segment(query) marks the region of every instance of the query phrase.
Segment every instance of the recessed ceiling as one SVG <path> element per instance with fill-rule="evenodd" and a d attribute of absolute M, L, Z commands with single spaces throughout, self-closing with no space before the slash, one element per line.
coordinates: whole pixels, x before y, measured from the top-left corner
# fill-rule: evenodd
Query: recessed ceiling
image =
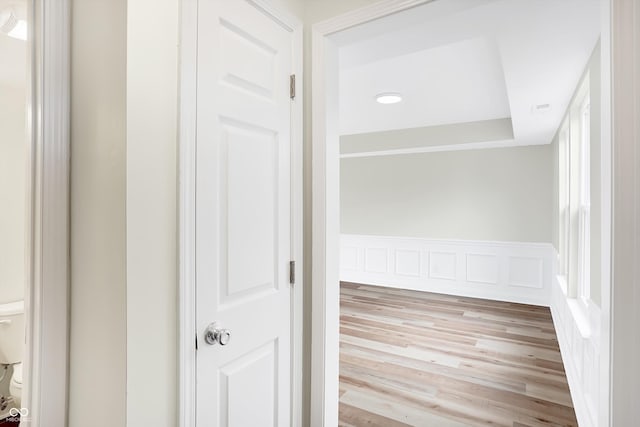
<path fill-rule="evenodd" d="M 509 105 L 499 53 L 495 42 L 491 39 L 479 37 L 443 45 L 342 70 L 340 107 L 343 133 L 349 134 L 463 122 L 470 122 L 510 117 Z M 403 102 L 393 105 L 382 105 L 375 103 L 372 96 L 382 92 L 399 92 L 403 94 Z"/>
<path fill-rule="evenodd" d="M 340 131 L 344 135 L 510 118 L 513 126 L 513 144 L 545 144 L 551 141 L 558 127 L 600 34 L 600 2 L 596 0 L 439 0 L 338 34 L 333 39 L 340 47 Z M 403 94 L 403 102 L 392 105 L 379 105 L 374 98 L 379 92 L 399 92 Z"/>

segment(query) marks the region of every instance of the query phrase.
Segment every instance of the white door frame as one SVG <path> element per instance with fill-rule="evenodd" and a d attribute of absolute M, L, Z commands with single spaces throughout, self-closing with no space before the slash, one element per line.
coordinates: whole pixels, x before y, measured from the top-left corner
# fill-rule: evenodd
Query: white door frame
<path fill-rule="evenodd" d="M 312 187 L 313 191 L 312 227 L 312 345 L 311 400 L 311 426 L 337 426 L 338 417 L 339 325 L 339 188 L 338 83 L 338 48 L 330 38 L 331 34 L 427 3 L 434 0 L 383 0 L 374 4 L 333 18 L 314 25 L 312 31 L 312 131 L 313 163 Z M 613 233 L 613 249 L 639 247 L 638 227 L 640 212 L 639 184 L 615 178 L 626 176 L 640 176 L 640 160 L 633 144 L 639 140 L 640 130 L 637 124 L 640 107 L 638 101 L 640 57 L 640 41 L 636 39 L 640 33 L 640 6 L 631 0 L 601 0 L 604 7 L 611 11 L 612 94 L 614 173 L 613 191 L 607 186 L 604 190 L 620 194 L 619 200 L 613 202 L 613 223 L 629 224 L 620 220 L 620 208 L 626 205 L 627 213 L 635 202 L 636 233 L 626 229 Z M 632 368 L 628 365 L 618 373 L 618 377 L 611 375 L 611 367 L 616 358 L 630 362 L 640 360 L 640 343 L 623 338 L 624 332 L 637 331 L 638 316 L 636 307 L 640 306 L 640 272 L 633 267 L 640 254 L 632 252 L 623 264 L 613 264 L 611 288 L 603 287 L 603 318 L 602 341 L 607 352 L 603 358 L 609 367 L 601 373 L 601 384 L 607 385 L 601 396 L 602 413 L 610 426 L 613 415 L 609 408 L 617 408 L 615 402 L 626 400 L 626 414 L 617 413 L 616 417 L 627 420 L 627 424 L 640 417 L 638 406 L 627 400 L 637 397 L 640 380 L 640 369 L 637 363 Z M 628 287 L 628 283 L 616 282 L 615 278 L 623 275 L 628 280 L 635 280 L 636 288 Z M 614 114 L 631 109 L 636 115 Z M 614 314 L 609 307 L 609 294 L 613 299 Z M 625 376 L 626 368 L 634 369 L 634 374 Z M 620 157 L 616 163 L 616 152 Z M 609 352 L 613 355 L 609 363 Z M 615 425 L 626 424 L 619 421 Z"/>
<path fill-rule="evenodd" d="M 312 27 L 312 156 L 313 160 L 312 181 L 312 335 L 311 376 L 311 427 L 334 426 L 338 424 L 339 381 L 339 260 L 340 200 L 339 175 L 340 167 L 338 121 L 339 101 L 338 48 L 329 37 L 333 34 L 434 0 L 384 0 L 316 24 Z"/>
<path fill-rule="evenodd" d="M 25 300 L 26 342 L 24 366 L 24 393 L 22 406 L 29 411 L 27 425 L 45 427 L 67 425 L 68 387 L 68 369 L 69 251 L 70 83 L 70 0 L 33 0 L 29 2 L 30 28 L 29 40 L 30 64 L 30 84 L 28 126 L 30 134 L 28 149 L 29 168 L 28 195 L 28 229 L 26 257 L 27 273 Z"/>
<path fill-rule="evenodd" d="M 196 354 L 195 341 L 197 333 L 196 322 L 195 243 L 196 234 L 195 217 L 196 207 L 195 203 L 196 161 L 197 37 L 198 0 L 182 0 L 181 4 L 179 109 L 180 113 L 178 150 L 179 232 L 179 299 L 178 303 L 179 335 L 179 427 L 196 427 Z M 295 268 L 296 282 L 293 286 L 291 306 L 292 336 L 291 346 L 292 352 L 291 390 L 292 394 L 291 411 L 292 426 L 302 426 L 303 368 L 303 267 L 302 263 L 303 245 L 302 235 L 303 213 L 302 175 L 303 153 L 303 98 L 302 93 L 303 71 L 303 24 L 294 16 L 273 6 L 269 0 L 246 0 L 290 29 L 293 40 L 293 66 L 296 77 L 296 96 L 292 103 L 292 129 L 291 178 L 292 226 L 291 259 L 296 261 Z"/>
<path fill-rule="evenodd" d="M 640 417 L 640 406 L 637 401 L 640 394 L 640 330 L 638 326 L 640 322 L 640 269 L 637 262 L 640 258 L 640 3 L 635 0 L 611 0 L 612 102 L 612 231 L 612 260 L 611 264 L 612 282 L 610 296 L 609 317 L 611 324 L 610 382 L 611 386 L 611 396 L 609 416 L 609 426 L 635 425 Z"/>

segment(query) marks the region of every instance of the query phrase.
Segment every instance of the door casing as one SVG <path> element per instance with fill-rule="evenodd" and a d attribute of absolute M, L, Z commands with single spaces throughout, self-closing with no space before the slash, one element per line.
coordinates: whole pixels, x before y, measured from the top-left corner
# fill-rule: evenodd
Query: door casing
<path fill-rule="evenodd" d="M 180 39 L 179 124 L 178 159 L 179 225 L 179 297 L 178 306 L 179 328 L 178 334 L 179 354 L 179 398 L 178 425 L 182 427 L 196 426 L 196 316 L 195 249 L 196 142 L 197 52 L 197 34 L 198 0 L 183 0 L 181 4 Z M 303 23 L 287 12 L 275 7 L 267 0 L 245 0 L 281 23 L 291 31 L 293 42 L 293 62 L 296 78 L 296 95 L 291 104 L 292 142 L 291 161 L 292 239 L 291 244 L 292 260 L 296 261 L 295 270 L 296 283 L 292 286 L 291 311 L 292 335 L 291 414 L 292 426 L 302 426 L 303 366 L 303 200 L 303 76 Z"/>
<path fill-rule="evenodd" d="M 69 248 L 70 218 L 69 214 L 70 170 L 70 0 L 58 0 L 45 4 L 44 0 L 32 0 L 28 2 L 29 24 L 28 57 L 30 61 L 27 108 L 29 112 L 27 121 L 29 140 L 27 147 L 28 166 L 27 189 L 27 222 L 25 312 L 26 331 L 22 407 L 28 409 L 29 425 L 46 427 L 68 425 L 69 319 Z"/>

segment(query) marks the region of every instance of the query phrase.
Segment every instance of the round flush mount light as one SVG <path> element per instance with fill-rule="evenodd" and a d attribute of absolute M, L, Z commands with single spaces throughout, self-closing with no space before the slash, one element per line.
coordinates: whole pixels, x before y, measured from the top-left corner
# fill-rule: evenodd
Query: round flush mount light
<path fill-rule="evenodd" d="M 400 93 L 390 92 L 384 92 L 386 93 L 381 93 L 376 95 L 375 98 L 378 103 L 383 104 L 393 104 L 398 103 L 402 101 L 402 96 Z"/>

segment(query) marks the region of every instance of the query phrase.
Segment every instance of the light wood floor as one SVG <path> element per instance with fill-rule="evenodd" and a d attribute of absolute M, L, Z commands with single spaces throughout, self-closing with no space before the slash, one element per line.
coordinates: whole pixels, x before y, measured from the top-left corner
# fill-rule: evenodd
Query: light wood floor
<path fill-rule="evenodd" d="M 488 426 L 530 427 L 543 426 L 578 426 L 573 408 L 550 311 L 541 307 L 345 283 L 341 285 L 340 359 L 340 426 L 428 426 L 433 427 Z"/>

